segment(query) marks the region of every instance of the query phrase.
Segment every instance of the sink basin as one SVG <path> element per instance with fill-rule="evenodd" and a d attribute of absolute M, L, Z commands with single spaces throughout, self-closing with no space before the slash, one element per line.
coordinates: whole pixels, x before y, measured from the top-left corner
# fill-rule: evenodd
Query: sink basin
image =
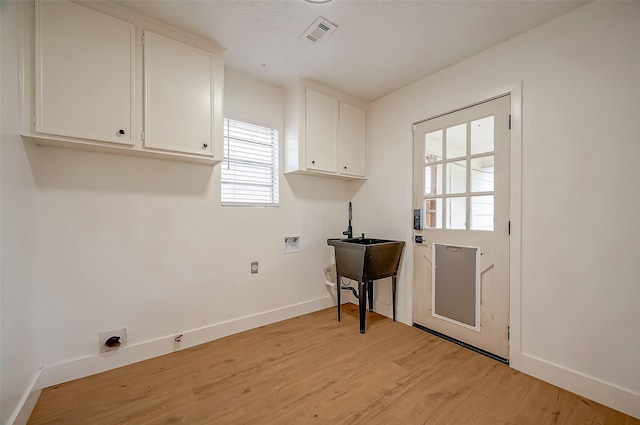
<path fill-rule="evenodd" d="M 336 269 L 339 276 L 366 282 L 396 275 L 405 242 L 384 239 L 362 238 L 349 238 L 347 239 L 328 239 L 327 244 L 335 247 Z"/>
<path fill-rule="evenodd" d="M 398 241 L 382 239 L 364 238 L 350 238 L 346 239 L 328 239 L 327 244 L 333 246 L 335 250 L 337 293 L 338 321 L 340 321 L 340 310 L 341 306 L 340 295 L 342 289 L 352 289 L 359 300 L 360 333 L 365 333 L 366 327 L 366 302 L 368 297 L 370 311 L 373 311 L 373 282 L 379 279 L 392 277 L 392 299 L 393 321 L 396 317 L 396 279 L 401 256 L 405 243 L 404 241 Z M 341 276 L 358 281 L 358 291 L 348 286 L 342 286 Z"/>
<path fill-rule="evenodd" d="M 371 245 L 383 243 L 394 242 L 396 241 L 394 241 L 382 239 L 362 238 L 353 238 L 349 239 L 337 239 L 338 241 L 347 243 L 351 243 L 361 245 Z"/>

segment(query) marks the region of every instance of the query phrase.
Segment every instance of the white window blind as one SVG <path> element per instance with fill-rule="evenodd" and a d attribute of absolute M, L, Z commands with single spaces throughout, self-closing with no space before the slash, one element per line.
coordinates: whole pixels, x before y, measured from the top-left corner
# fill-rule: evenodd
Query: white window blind
<path fill-rule="evenodd" d="M 279 201 L 278 140 L 279 142 L 278 130 L 231 119 L 224 118 L 224 159 L 221 170 L 221 200 L 223 205 L 272 206 L 277 206 Z"/>

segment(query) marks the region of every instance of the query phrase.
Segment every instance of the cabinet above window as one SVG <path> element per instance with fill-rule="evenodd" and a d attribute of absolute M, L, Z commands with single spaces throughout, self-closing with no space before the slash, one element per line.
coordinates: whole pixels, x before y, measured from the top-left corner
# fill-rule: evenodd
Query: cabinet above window
<path fill-rule="evenodd" d="M 216 44 L 139 15 L 111 3 L 102 2 L 38 1 L 34 7 L 24 8 L 24 57 L 22 70 L 25 83 L 23 98 L 23 136 L 42 145 L 78 148 L 214 164 L 223 160 L 222 121 L 223 61 L 221 48 Z"/>

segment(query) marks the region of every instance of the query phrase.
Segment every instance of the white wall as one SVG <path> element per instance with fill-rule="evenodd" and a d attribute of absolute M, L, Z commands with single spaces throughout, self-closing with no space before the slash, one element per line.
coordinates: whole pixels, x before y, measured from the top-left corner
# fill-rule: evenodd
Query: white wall
<path fill-rule="evenodd" d="M 172 335 L 185 332 L 184 346 L 331 304 L 322 271 L 329 258 L 325 238 L 340 235 L 346 224 L 346 203 L 354 197 L 354 232 L 411 241 L 411 123 L 473 102 L 503 86 L 523 81 L 523 138 L 521 322 L 521 349 L 514 359 L 524 371 L 639 417 L 640 377 L 637 301 L 640 297 L 637 272 L 640 227 L 635 220 L 640 203 L 635 162 L 640 153 L 637 124 L 640 94 L 640 5 L 636 2 L 595 2 L 375 102 L 368 112 L 368 181 L 362 185 L 305 176 L 281 177 L 281 207 L 273 209 L 222 208 L 219 204 L 219 167 L 24 145 L 18 136 L 16 6 L 2 1 L 2 135 L 0 151 L 1 205 L 1 302 L 2 422 L 6 422 L 24 400 L 40 365 L 47 367 L 40 383 L 46 385 L 173 350 Z M 259 122 L 282 126 L 282 91 L 228 71 L 225 98 L 227 112 Z M 109 356 L 96 356 L 98 332 L 124 326 L 129 329 L 129 347 Z M 407 246 L 400 275 L 399 319 L 411 323 L 411 245 Z M 302 234 L 302 252 L 282 255 L 281 236 L 288 232 Z M 249 262 L 260 260 L 260 274 L 249 275 Z M 383 308 L 389 291 L 378 290 Z M 594 175 L 594 163 L 604 171 Z"/>
<path fill-rule="evenodd" d="M 323 270 L 329 259 L 328 237 L 339 235 L 346 225 L 347 203 L 354 192 L 347 182 L 304 176 L 280 177 L 280 206 L 276 208 L 220 207 L 220 167 L 55 148 L 38 148 L 32 158 L 38 163 L 37 181 L 40 205 L 38 228 L 39 258 L 38 281 L 39 339 L 44 347 L 43 362 L 46 368 L 41 383 L 47 385 L 173 350 L 173 335 L 184 333 L 183 347 L 255 326 L 333 305 L 333 300 L 325 286 Z M 233 116 L 281 128 L 283 124 L 283 93 L 280 89 L 228 71 L 225 77 L 225 111 Z M 128 328 L 128 347 L 111 356 L 96 356 L 98 332 L 121 327 Z M 283 254 L 283 234 L 301 234 L 301 252 Z M 260 273 L 250 275 L 250 261 L 260 261 Z"/>
<path fill-rule="evenodd" d="M 640 114 L 640 2 L 594 2 L 372 103 L 368 118 L 369 179 L 354 200 L 379 213 L 368 217 L 365 225 L 377 234 L 411 240 L 411 123 L 484 99 L 498 89 L 522 81 L 522 209 L 521 328 L 512 330 L 520 334 L 521 348 L 511 361 L 524 371 L 640 418 L 640 339 L 637 326 L 640 321 L 639 249 L 640 229 L 638 222 L 639 198 L 637 164 L 640 153 L 638 118 Z M 400 288 L 403 320 L 410 321 L 411 249 L 404 257 Z"/>
<path fill-rule="evenodd" d="M 26 151 L 31 147 L 23 145 L 20 135 L 18 68 L 18 39 L 17 35 L 18 9 L 15 3 L 2 1 L 0 5 L 1 27 L 1 83 L 0 183 L 0 233 L 1 237 L 0 252 L 0 327 L 0 423 L 7 424 L 27 420 L 24 416 L 17 417 L 21 407 L 34 401 L 37 397 L 30 397 L 36 379 L 39 373 L 40 362 L 37 337 L 37 316 L 35 306 L 35 277 L 36 245 L 37 193 L 30 162 Z"/>

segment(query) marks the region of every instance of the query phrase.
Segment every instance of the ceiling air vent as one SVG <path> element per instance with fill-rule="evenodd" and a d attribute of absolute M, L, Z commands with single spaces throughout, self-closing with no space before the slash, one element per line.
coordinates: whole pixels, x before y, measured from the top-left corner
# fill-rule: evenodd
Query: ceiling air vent
<path fill-rule="evenodd" d="M 305 39 L 312 43 L 318 42 L 323 36 L 332 32 L 338 27 L 326 19 L 322 17 L 318 17 L 314 23 L 299 37 Z"/>

